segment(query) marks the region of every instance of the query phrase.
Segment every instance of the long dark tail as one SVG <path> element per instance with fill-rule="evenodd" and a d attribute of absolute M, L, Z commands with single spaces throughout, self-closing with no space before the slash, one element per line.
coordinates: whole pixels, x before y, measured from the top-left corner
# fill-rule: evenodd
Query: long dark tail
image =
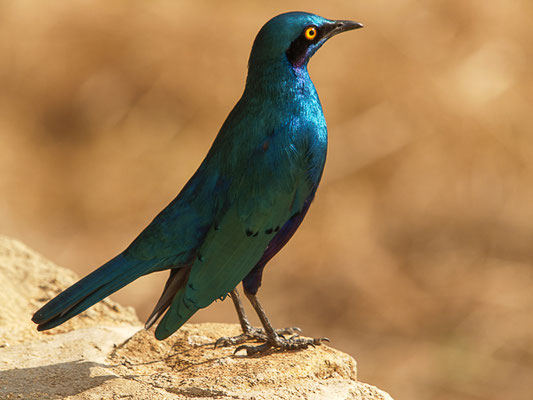
<path fill-rule="evenodd" d="M 121 254 L 106 263 L 96 270 L 62 292 L 46 304 L 33 315 L 32 321 L 38 324 L 37 330 L 41 331 L 50 329 L 59 325 L 87 309 L 93 305 L 146 273 L 150 272 L 150 266 L 145 262 L 139 262 L 133 263 Z"/>

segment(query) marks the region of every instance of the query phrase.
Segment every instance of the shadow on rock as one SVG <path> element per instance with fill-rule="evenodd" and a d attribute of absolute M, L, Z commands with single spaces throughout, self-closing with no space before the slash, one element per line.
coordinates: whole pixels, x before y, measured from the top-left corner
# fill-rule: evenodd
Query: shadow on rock
<path fill-rule="evenodd" d="M 30 368 L 16 368 L 4 371 L 0 371 L 0 398 L 11 398 L 8 396 L 13 396 L 13 398 L 36 399 L 62 399 L 68 396 L 73 396 L 95 387 L 102 385 L 106 381 L 116 378 L 116 375 L 91 376 L 91 368 L 96 367 L 106 367 L 105 365 L 97 363 L 85 361 L 72 361 L 70 362 L 60 363 Z"/>

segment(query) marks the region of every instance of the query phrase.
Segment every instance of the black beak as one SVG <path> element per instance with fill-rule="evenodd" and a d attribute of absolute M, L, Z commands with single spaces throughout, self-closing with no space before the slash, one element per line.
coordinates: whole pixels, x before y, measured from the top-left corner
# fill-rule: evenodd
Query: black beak
<path fill-rule="evenodd" d="M 337 34 L 351 30 L 362 28 L 363 24 L 354 21 L 344 20 L 337 20 L 330 24 L 326 25 L 325 29 L 324 38 L 328 39 Z"/>

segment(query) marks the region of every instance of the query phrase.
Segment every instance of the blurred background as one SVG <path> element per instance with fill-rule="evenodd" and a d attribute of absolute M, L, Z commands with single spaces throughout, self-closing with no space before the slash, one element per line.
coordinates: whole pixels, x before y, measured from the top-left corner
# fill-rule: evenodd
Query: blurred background
<path fill-rule="evenodd" d="M 290 10 L 307 10 L 327 17 L 362 21 L 366 28 L 337 37 L 322 48 L 308 66 L 319 93 L 329 127 L 330 145 L 324 178 L 308 217 L 289 245 L 269 264 L 259 296 L 276 326 L 299 325 L 307 335 L 331 337 L 333 346 L 352 354 L 359 362 L 360 379 L 386 390 L 397 399 L 532 399 L 533 377 L 533 89 L 531 66 L 533 59 L 533 4 L 530 0 L 334 1 L 177 1 L 2 1 L 0 8 L 0 233 L 21 240 L 57 263 L 84 275 L 122 250 L 180 190 L 202 160 L 226 115 L 242 93 L 249 51 L 257 30 L 272 16 Z M 141 279 L 112 296 L 121 303 L 134 306 L 142 320 L 150 313 L 167 277 L 166 273 Z M 238 322 L 229 299 L 198 312 L 192 321 Z"/>

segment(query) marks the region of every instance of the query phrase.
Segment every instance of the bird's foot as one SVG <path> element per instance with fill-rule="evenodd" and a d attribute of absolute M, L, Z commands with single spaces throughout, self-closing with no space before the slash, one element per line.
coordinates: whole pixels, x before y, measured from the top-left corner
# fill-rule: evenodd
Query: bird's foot
<path fill-rule="evenodd" d="M 248 356 L 254 356 L 266 354 L 277 351 L 282 352 L 282 351 L 299 350 L 305 349 L 309 347 L 315 347 L 323 342 L 329 342 L 329 338 L 303 338 L 297 335 L 295 335 L 287 339 L 285 337 L 277 335 L 276 337 L 269 339 L 263 344 L 256 346 L 241 345 L 235 350 L 234 354 L 245 349 Z"/>
<path fill-rule="evenodd" d="M 251 327 L 239 335 L 231 337 L 222 337 L 218 339 L 215 343 L 214 347 L 226 347 L 241 344 L 247 341 L 253 340 L 263 342 L 267 342 L 268 340 L 267 334 L 265 333 L 264 329 Z M 287 327 L 289 328 L 276 329 L 275 331 L 278 336 L 283 337 L 283 335 L 292 335 L 296 334 L 301 333 L 301 329 L 297 327 Z"/>

